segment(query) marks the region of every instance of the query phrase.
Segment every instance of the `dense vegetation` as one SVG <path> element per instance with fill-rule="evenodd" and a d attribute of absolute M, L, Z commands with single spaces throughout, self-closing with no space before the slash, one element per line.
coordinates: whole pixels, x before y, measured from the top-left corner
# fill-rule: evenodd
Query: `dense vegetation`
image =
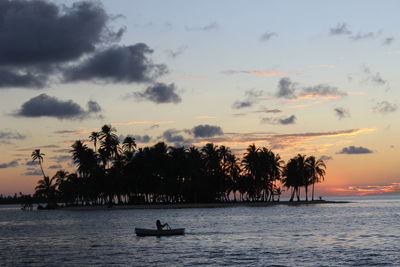
<path fill-rule="evenodd" d="M 300 202 L 300 188 L 304 187 L 307 201 L 309 188 L 312 188 L 312 200 L 314 200 L 314 185 L 324 179 L 326 165 L 323 161 L 312 156 L 307 157 L 300 154 L 293 158 L 285 165 L 279 155 L 264 147 L 258 148 L 254 145 L 249 145 L 241 161 L 228 147 L 215 145 L 210 142 L 201 148 L 169 147 L 164 143 L 160 142 L 150 147 L 137 148 L 134 138 L 127 136 L 121 144 L 112 125 L 104 125 L 99 132 L 93 132 L 89 137 L 93 145 L 93 149 L 78 139 L 73 143 L 71 151 L 73 161 L 77 168 L 76 172 L 70 173 L 64 170 L 60 170 L 51 178 L 44 173 L 42 164 L 44 155 L 38 148 L 32 152 L 32 160 L 38 161 L 44 177 L 37 182 L 35 197 L 45 197 L 49 203 L 63 202 L 69 205 L 79 205 L 83 204 L 100 205 L 144 203 L 188 203 L 211 202 L 244 201 L 278 201 L 282 191 L 279 184 L 292 191 L 290 201 L 296 197 Z"/>

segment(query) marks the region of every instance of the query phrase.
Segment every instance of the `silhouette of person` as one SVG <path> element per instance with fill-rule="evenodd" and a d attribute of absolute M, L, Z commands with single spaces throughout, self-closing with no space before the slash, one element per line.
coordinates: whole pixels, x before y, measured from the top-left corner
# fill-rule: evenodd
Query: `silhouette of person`
<path fill-rule="evenodd" d="M 162 224 L 161 224 L 160 220 L 156 220 L 156 224 L 157 230 L 161 230 L 165 227 L 168 227 L 169 229 L 169 227 L 168 223 Z"/>

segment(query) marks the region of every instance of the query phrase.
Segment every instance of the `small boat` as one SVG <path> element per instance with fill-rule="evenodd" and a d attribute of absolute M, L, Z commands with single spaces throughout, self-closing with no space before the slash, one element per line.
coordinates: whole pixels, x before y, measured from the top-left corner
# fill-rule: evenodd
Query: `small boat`
<path fill-rule="evenodd" d="M 152 229 L 139 228 L 135 228 L 135 232 L 137 236 L 167 236 L 180 235 L 184 235 L 185 233 L 185 228 L 167 229 L 164 230 Z"/>

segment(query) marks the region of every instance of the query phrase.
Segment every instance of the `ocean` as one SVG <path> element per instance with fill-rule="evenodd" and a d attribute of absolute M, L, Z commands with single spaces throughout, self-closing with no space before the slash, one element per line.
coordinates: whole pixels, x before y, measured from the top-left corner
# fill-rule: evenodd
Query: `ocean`
<path fill-rule="evenodd" d="M 279 205 L 267 207 L 240 207 L 222 208 L 122 210 L 115 209 L 78 211 L 74 210 L 63 210 L 21 211 L 19 205 L 0 205 L 0 266 L 205 266 L 400 266 L 400 196 L 377 196 L 371 197 L 335 198 L 337 200 L 348 200 L 352 203 L 305 205 L 295 206 Z M 154 228 L 156 219 L 166 222 L 173 228 L 186 228 L 186 235 L 167 237 L 137 237 L 134 232 L 135 227 Z"/>

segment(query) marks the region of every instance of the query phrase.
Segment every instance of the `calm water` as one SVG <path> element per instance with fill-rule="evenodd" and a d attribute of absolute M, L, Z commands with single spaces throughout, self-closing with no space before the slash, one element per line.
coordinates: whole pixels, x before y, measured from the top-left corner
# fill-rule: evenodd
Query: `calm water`
<path fill-rule="evenodd" d="M 89 266 L 93 265 L 110 266 L 191 266 L 195 265 L 218 266 L 400 266 L 400 196 L 388 198 L 355 198 L 353 203 L 345 204 L 330 204 L 307 206 L 281 206 L 253 208 L 247 207 L 204 209 L 147 210 L 37 211 L 25 212 L 18 210 L 19 206 L 0 206 L 0 266 Z M 187 232 L 186 236 L 166 237 L 135 237 L 134 227 L 154 227 L 154 222 L 158 218 L 174 227 L 185 227 Z"/>

